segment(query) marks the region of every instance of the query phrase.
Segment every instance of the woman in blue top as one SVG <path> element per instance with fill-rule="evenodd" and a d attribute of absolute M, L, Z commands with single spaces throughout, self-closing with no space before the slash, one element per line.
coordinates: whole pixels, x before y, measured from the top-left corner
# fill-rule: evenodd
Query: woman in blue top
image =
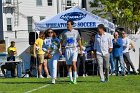
<path fill-rule="evenodd" d="M 49 29 L 45 31 L 45 38 L 42 49 L 43 49 L 43 51 L 47 53 L 52 55 L 53 56 L 49 59 L 50 58 L 45 58 L 50 60 L 48 60 L 50 64 L 49 65 L 51 75 L 52 79 L 52 83 L 55 84 L 55 80 L 57 76 L 57 63 L 59 59 L 60 55 L 58 50 L 60 49 L 58 49 L 60 44 L 60 40 L 56 37 L 56 33 L 51 29 Z"/>

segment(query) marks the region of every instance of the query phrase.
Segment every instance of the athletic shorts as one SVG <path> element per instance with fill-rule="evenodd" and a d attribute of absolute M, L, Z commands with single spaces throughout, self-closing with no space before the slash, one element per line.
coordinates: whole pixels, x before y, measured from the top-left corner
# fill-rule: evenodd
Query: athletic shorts
<path fill-rule="evenodd" d="M 73 60 L 74 61 L 77 61 L 78 51 L 78 49 L 76 48 L 66 48 L 65 51 L 66 64 L 68 65 L 72 65 Z"/>

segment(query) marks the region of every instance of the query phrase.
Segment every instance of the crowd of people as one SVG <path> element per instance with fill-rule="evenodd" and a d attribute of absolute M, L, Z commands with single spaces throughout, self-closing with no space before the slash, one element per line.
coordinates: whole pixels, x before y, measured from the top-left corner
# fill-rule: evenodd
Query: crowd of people
<path fill-rule="evenodd" d="M 70 80 L 70 84 L 77 84 L 77 76 L 79 73 L 80 68 L 79 67 L 82 62 L 83 70 L 82 72 L 84 77 L 86 76 L 85 66 L 86 54 L 87 51 L 85 46 L 83 46 L 81 37 L 78 31 L 78 30 L 73 29 L 73 24 L 75 23 L 71 20 L 70 20 L 68 21 L 67 22 L 67 30 L 60 34 L 59 39 L 58 37 L 54 31 L 50 28 L 44 32 L 40 32 L 39 34 L 39 38 L 35 41 L 34 45 L 30 46 L 31 61 L 30 66 L 30 71 L 37 65 L 38 67 L 38 74 L 39 78 L 45 78 L 42 74 L 42 69 L 44 69 L 45 76 L 49 78 L 50 76 L 52 79 L 52 84 L 55 84 L 57 76 L 57 66 L 60 56 L 64 55 L 67 67 L 68 72 L 68 76 Z M 90 41 L 92 51 L 90 51 L 93 58 L 96 59 L 98 65 L 98 69 L 101 83 L 102 82 L 107 82 L 109 81 L 109 77 L 110 65 L 111 67 L 111 74 L 115 74 L 116 76 L 120 75 L 122 76 L 126 76 L 126 67 L 127 69 L 127 74 L 130 73 L 130 66 L 135 74 L 137 74 L 134 66 L 133 63 L 130 58 L 129 51 L 132 47 L 133 51 L 135 51 L 134 45 L 130 42 L 130 39 L 128 39 L 126 34 L 125 31 L 122 31 L 120 36 L 119 37 L 120 33 L 116 32 L 114 32 L 114 38 L 112 38 L 110 34 L 105 32 L 105 28 L 103 24 L 99 24 L 101 25 L 98 25 L 98 33 L 95 35 L 91 37 L 91 43 Z M 8 49 L 8 56 L 7 60 L 15 60 L 16 50 L 14 40 L 13 42 L 12 40 L 11 45 Z M 10 64 L 11 68 L 12 74 L 13 77 L 17 77 L 16 76 L 15 64 Z M 5 75 L 4 69 L 8 69 L 9 65 L 5 64 L 5 65 L 1 67 L 2 69 L 3 74 Z M 121 72 L 119 71 L 119 67 L 121 68 Z M 50 63 L 48 66 L 48 62 Z M 126 62 L 126 66 L 125 68 L 125 64 Z M 36 63 L 37 60 L 37 64 Z"/>

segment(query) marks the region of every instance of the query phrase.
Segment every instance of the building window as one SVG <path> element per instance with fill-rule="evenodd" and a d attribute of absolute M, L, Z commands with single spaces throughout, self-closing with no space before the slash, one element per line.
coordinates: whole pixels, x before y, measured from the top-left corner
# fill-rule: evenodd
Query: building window
<path fill-rule="evenodd" d="M 72 6 L 72 1 L 71 0 L 67 0 L 67 6 Z"/>
<path fill-rule="evenodd" d="M 5 0 L 6 4 L 12 4 L 12 0 L 6 0 L 6 2 Z"/>
<path fill-rule="evenodd" d="M 36 6 L 42 6 L 42 0 L 36 0 Z"/>
<path fill-rule="evenodd" d="M 33 28 L 32 25 L 33 20 L 32 17 L 27 17 L 28 27 L 28 31 L 31 32 L 34 30 L 31 28 Z"/>
<path fill-rule="evenodd" d="M 46 19 L 45 18 L 45 16 L 40 16 L 40 20 Z"/>
<path fill-rule="evenodd" d="M 48 0 L 48 6 L 52 6 L 52 0 Z"/>
<path fill-rule="evenodd" d="M 7 18 L 7 31 L 12 31 L 12 19 L 11 18 Z"/>
<path fill-rule="evenodd" d="M 3 7 L 3 13 L 11 13 L 11 15 L 14 11 L 14 8 L 12 7 Z"/>
<path fill-rule="evenodd" d="M 73 7 L 66 7 L 65 10 L 72 8 Z"/>

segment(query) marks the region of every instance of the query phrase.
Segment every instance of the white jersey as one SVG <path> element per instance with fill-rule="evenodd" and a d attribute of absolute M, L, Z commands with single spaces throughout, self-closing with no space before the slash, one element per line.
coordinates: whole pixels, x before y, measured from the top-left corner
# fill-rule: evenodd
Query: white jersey
<path fill-rule="evenodd" d="M 129 52 L 130 39 L 126 37 L 122 39 L 123 43 L 123 53 Z"/>
<path fill-rule="evenodd" d="M 78 45 L 78 40 L 80 39 L 80 35 L 78 31 L 73 29 L 72 31 L 68 31 L 68 30 L 63 32 L 60 37 L 61 40 L 63 40 L 63 45 L 66 47 L 77 47 Z"/>

